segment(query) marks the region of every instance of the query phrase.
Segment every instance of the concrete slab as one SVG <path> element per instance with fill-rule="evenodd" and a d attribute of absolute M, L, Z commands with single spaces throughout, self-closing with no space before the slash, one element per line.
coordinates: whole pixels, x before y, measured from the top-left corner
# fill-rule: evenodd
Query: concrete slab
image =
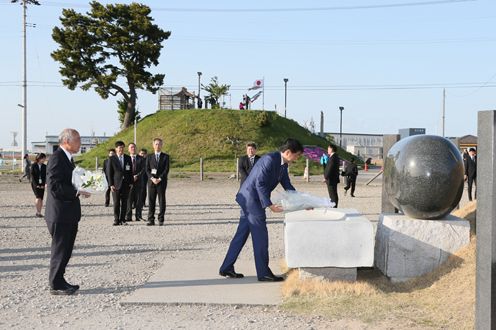
<path fill-rule="evenodd" d="M 355 282 L 357 277 L 357 268 L 349 268 L 327 267 L 303 267 L 299 269 L 299 279 L 306 279 L 310 278 L 319 280 L 340 281 L 344 281 Z"/>
<path fill-rule="evenodd" d="M 237 272 L 243 273 L 245 277 L 241 279 L 229 279 L 218 276 L 219 260 L 174 260 L 167 263 L 154 274 L 144 286 L 121 300 L 121 304 L 174 304 L 181 303 L 204 304 L 263 305 L 277 305 L 282 302 L 281 289 L 281 283 L 258 282 L 256 275 L 254 261 L 250 260 L 238 260 L 235 266 Z M 280 273 L 274 262 L 270 266 L 276 275 Z"/>

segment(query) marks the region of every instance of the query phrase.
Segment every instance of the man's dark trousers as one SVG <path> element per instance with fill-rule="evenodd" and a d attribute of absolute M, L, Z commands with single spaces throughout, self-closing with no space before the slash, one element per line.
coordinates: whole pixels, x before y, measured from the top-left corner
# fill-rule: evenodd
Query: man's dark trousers
<path fill-rule="evenodd" d="M 266 217 L 265 212 L 259 214 L 246 212 L 242 209 L 240 213 L 240 219 L 237 230 L 232 240 L 224 261 L 220 268 L 220 272 L 225 272 L 234 271 L 234 265 L 250 233 L 251 232 L 254 251 L 256 270 L 259 277 L 273 274 L 266 274 L 268 268 L 269 270 L 268 239 L 268 232 L 266 224 Z"/>
<path fill-rule="evenodd" d="M 338 206 L 338 198 L 337 187 L 337 183 L 333 184 L 327 184 L 328 191 L 329 195 L 329 197 L 331 200 L 331 201 L 335 203 L 335 208 L 339 207 Z"/>
<path fill-rule="evenodd" d="M 66 284 L 64 278 L 64 272 L 72 254 L 78 228 L 78 223 L 66 222 L 47 222 L 47 227 L 52 238 L 50 263 L 49 274 L 49 282 L 53 289 L 61 289 Z"/>
<path fill-rule="evenodd" d="M 112 192 L 114 212 L 114 222 L 119 223 L 125 223 L 125 218 L 127 211 L 127 201 L 129 194 L 129 186 L 123 183 L 120 189 Z"/>
<path fill-rule="evenodd" d="M 474 184 L 476 187 L 476 178 L 472 176 L 468 176 L 467 179 L 467 187 L 468 191 L 469 201 L 472 201 L 472 197 L 474 197 L 476 200 L 476 194 L 472 195 L 472 188 Z"/>
<path fill-rule="evenodd" d="M 164 220 L 164 217 L 166 209 L 166 198 L 165 194 L 167 186 L 167 181 L 162 181 L 158 184 L 153 184 L 150 179 L 148 186 L 148 201 L 149 205 L 148 222 L 153 223 L 155 218 L 155 212 L 156 200 L 158 196 L 159 205 L 158 222 L 163 224 Z"/>
<path fill-rule="evenodd" d="M 126 221 L 132 221 L 132 213 L 133 205 L 135 208 L 135 214 L 136 220 L 141 217 L 142 209 L 141 211 L 142 206 L 140 204 L 141 185 L 140 185 L 139 181 L 136 181 L 130 189 L 127 201 Z"/>

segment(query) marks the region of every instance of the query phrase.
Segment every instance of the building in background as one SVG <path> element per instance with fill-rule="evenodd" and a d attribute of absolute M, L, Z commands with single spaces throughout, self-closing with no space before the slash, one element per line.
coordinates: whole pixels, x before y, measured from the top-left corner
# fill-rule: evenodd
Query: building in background
<path fill-rule="evenodd" d="M 474 148 L 477 149 L 477 144 L 478 140 L 477 136 L 469 135 L 464 135 L 466 136 L 458 137 L 448 137 L 448 139 L 452 142 L 459 148 L 460 152 L 462 152 L 466 149 Z"/>
<path fill-rule="evenodd" d="M 59 146 L 58 135 L 48 135 L 45 137 L 45 141 L 35 142 L 31 142 L 31 153 L 44 153 L 50 156 Z M 93 135 L 89 136 L 81 136 L 81 146 L 80 150 L 78 154 L 82 154 L 88 151 L 99 144 L 109 140 L 110 137 L 105 136 L 98 136 Z"/>
<path fill-rule="evenodd" d="M 400 139 L 402 139 L 410 136 L 426 134 L 426 129 L 424 128 L 406 128 L 402 129 L 399 129 L 398 134 L 400 135 Z"/>
<path fill-rule="evenodd" d="M 180 89 L 174 88 L 161 88 L 158 93 L 159 97 L 159 110 L 169 110 L 192 109 L 196 108 L 194 103 L 196 97 L 194 93 L 190 93 L 184 86 Z"/>
<path fill-rule="evenodd" d="M 382 159 L 383 147 L 383 134 L 372 134 L 350 133 L 342 133 L 342 139 L 341 144 L 342 148 L 351 153 L 365 160 L 369 158 L 375 160 Z M 325 133 L 326 136 L 331 137 L 336 144 L 339 145 L 340 133 L 338 132 L 331 132 L 329 133 Z"/>

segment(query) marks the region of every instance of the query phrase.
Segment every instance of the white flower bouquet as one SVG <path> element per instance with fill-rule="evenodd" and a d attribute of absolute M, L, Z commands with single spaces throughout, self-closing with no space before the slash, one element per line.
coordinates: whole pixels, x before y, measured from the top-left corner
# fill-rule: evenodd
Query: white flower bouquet
<path fill-rule="evenodd" d="M 79 191 L 87 192 L 92 194 L 99 193 L 103 193 L 107 190 L 108 184 L 104 174 L 102 171 L 89 171 L 79 167 L 77 167 L 73 170 L 72 177 L 72 183 L 75 188 Z"/>
<path fill-rule="evenodd" d="M 277 204 L 282 206 L 284 212 L 289 212 L 307 209 L 318 208 L 331 208 L 335 206 L 335 203 L 328 198 L 319 197 L 303 192 L 296 191 L 290 190 L 281 192 L 277 191 L 273 201 Z"/>

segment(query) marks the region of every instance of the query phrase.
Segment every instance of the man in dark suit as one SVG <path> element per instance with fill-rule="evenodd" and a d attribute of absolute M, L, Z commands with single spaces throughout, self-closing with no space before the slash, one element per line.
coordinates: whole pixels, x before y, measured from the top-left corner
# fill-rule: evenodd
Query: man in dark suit
<path fill-rule="evenodd" d="M 108 165 L 110 157 L 114 156 L 115 154 L 115 148 L 114 150 L 113 148 L 108 150 L 108 158 L 104 160 L 103 165 L 103 171 L 105 175 L 108 184 L 109 180 L 107 173 Z M 110 202 L 110 196 L 111 190 L 110 185 L 109 185 L 105 193 L 105 207 L 108 207 Z"/>
<path fill-rule="evenodd" d="M 50 158 L 47 168 L 47 198 L 45 214 L 45 218 L 49 232 L 52 238 L 49 278 L 50 293 L 54 295 L 70 295 L 74 293 L 79 289 L 79 285 L 72 285 L 67 282 L 64 277 L 65 270 L 71 256 L 78 229 L 78 223 L 81 217 L 81 209 L 78 195 L 89 197 L 90 194 L 83 192 L 79 192 L 72 186 L 72 173 L 74 166 L 72 159 L 72 154 L 78 153 L 80 146 L 80 135 L 75 129 L 64 129 L 59 136 L 59 147 Z"/>
<path fill-rule="evenodd" d="M 337 147 L 333 144 L 329 144 L 328 149 L 329 159 L 326 165 L 324 172 L 324 177 L 327 185 L 329 197 L 333 203 L 334 201 L 336 209 L 338 206 L 338 199 L 337 185 L 340 181 L 339 175 L 340 173 L 339 168 L 340 160 L 337 154 Z"/>
<path fill-rule="evenodd" d="M 268 206 L 272 212 L 283 212 L 282 208 L 272 203 L 270 199 L 271 193 L 280 182 L 285 190 L 295 190 L 290 181 L 287 165 L 299 158 L 303 151 L 301 143 L 293 139 L 288 139 L 280 149 L 280 151 L 264 155 L 256 164 L 236 195 L 236 201 L 241 206 L 240 218 L 237 230 L 231 242 L 225 258 L 219 270 L 221 276 L 232 278 L 242 278 L 243 274 L 235 272 L 234 265 L 249 235 L 251 233 L 255 258 L 257 276 L 259 281 L 284 281 L 283 277 L 275 276 L 269 268 L 268 236 L 265 210 Z"/>
<path fill-rule="evenodd" d="M 465 158 L 464 161 L 465 173 L 464 178 L 466 182 L 467 180 L 468 195 L 469 201 L 472 201 L 472 187 L 474 183 L 476 187 L 477 164 L 477 159 L 476 152 L 474 148 L 470 148 L 468 154 Z M 473 197 L 476 198 L 476 192 Z"/>
<path fill-rule="evenodd" d="M 356 158 L 352 157 L 351 162 L 347 164 L 345 169 L 342 174 L 342 175 L 346 177 L 346 185 L 344 188 L 345 192 L 344 194 L 346 195 L 348 190 L 351 188 L 351 192 L 350 196 L 355 198 L 354 194 L 356 185 L 356 180 L 358 173 L 358 169 L 356 164 L 355 163 L 355 159 Z"/>
<path fill-rule="evenodd" d="M 251 170 L 260 157 L 260 156 L 256 155 L 257 147 L 255 143 L 251 142 L 246 144 L 246 155 L 239 158 L 238 170 L 240 179 L 240 187 L 248 176 Z"/>
<path fill-rule="evenodd" d="M 123 141 L 117 141 L 115 144 L 116 155 L 109 158 L 107 173 L 109 179 L 108 183 L 111 189 L 112 193 L 114 208 L 114 226 L 127 224 L 125 219 L 127 208 L 127 202 L 129 191 L 133 181 L 131 157 L 124 154 L 124 149 L 125 145 Z"/>
<path fill-rule="evenodd" d="M 142 148 L 139 153 L 139 154 L 142 158 L 144 161 L 144 165 L 143 174 L 141 180 L 141 186 L 140 195 L 138 201 L 141 211 L 145 206 L 145 205 L 147 194 L 147 187 L 148 177 L 146 171 L 146 167 L 147 149 L 143 148 Z M 142 218 L 142 214 L 140 214 L 140 218 Z"/>
<path fill-rule="evenodd" d="M 144 171 L 145 164 L 145 160 L 141 156 L 137 155 L 136 150 L 136 146 L 133 142 L 128 145 L 129 156 L 131 157 L 132 169 L 133 180 L 132 181 L 132 186 L 129 193 L 129 197 L 127 201 L 127 206 L 126 221 L 132 221 L 132 209 L 135 208 L 135 217 L 136 221 L 140 221 L 142 217 L 142 207 L 139 202 L 142 184 L 142 178 Z"/>
<path fill-rule="evenodd" d="M 158 220 L 159 226 L 163 226 L 166 207 L 166 196 L 167 180 L 169 169 L 169 155 L 162 152 L 163 141 L 159 138 L 155 138 L 153 141 L 153 146 L 154 152 L 147 156 L 146 164 L 145 166 L 148 179 L 148 198 L 149 208 L 147 225 L 151 226 L 155 224 L 155 207 L 157 196 L 159 201 L 159 207 Z"/>

